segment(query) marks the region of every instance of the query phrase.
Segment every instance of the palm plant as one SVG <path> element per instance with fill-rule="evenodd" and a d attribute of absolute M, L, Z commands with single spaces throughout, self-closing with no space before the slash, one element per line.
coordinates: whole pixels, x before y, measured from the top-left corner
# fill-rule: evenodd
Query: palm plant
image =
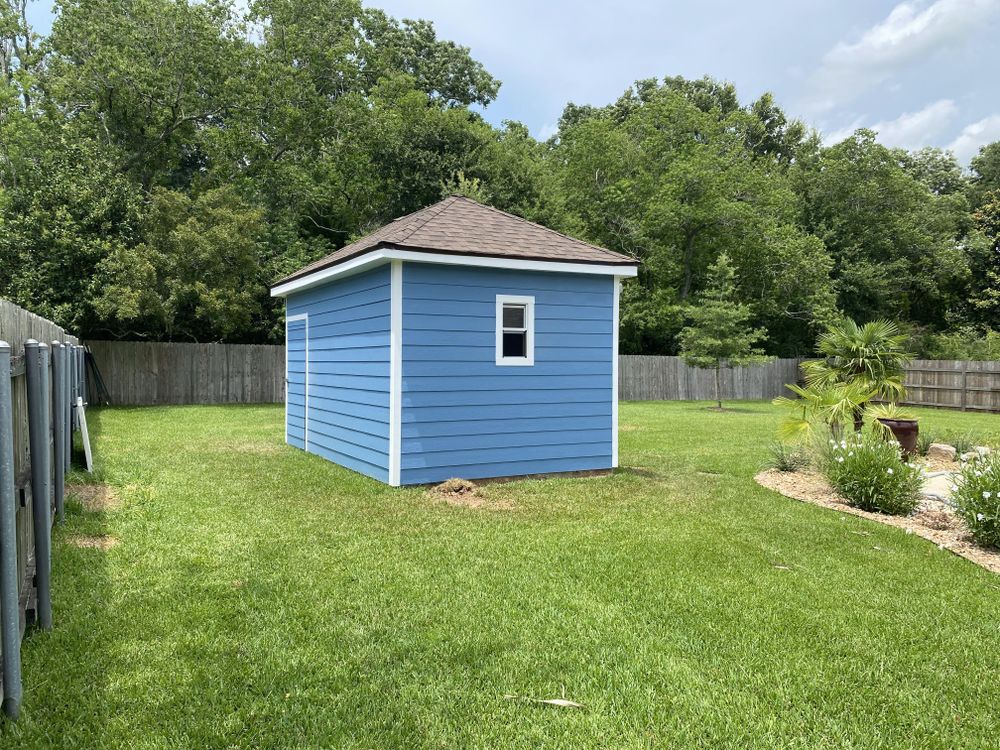
<path fill-rule="evenodd" d="M 840 440 L 843 434 L 844 426 L 853 419 L 858 409 L 873 398 L 874 393 L 862 384 L 851 382 L 837 382 L 826 386 L 817 385 L 804 388 L 793 384 L 785 385 L 799 398 L 777 397 L 772 403 L 787 409 L 788 415 L 779 428 L 779 434 L 782 439 L 804 441 L 813 436 L 816 423 L 821 421 L 827 425 L 834 439 Z"/>
<path fill-rule="evenodd" d="M 861 431 L 867 402 L 876 399 L 895 402 L 905 397 L 904 367 L 913 357 L 904 348 L 906 338 L 895 323 L 883 319 L 870 322 L 860 326 L 853 320 L 846 318 L 829 327 L 819 338 L 817 349 L 822 358 L 805 362 L 801 366 L 808 387 L 821 391 L 837 385 L 851 383 L 871 395 L 853 409 L 852 415 L 856 431 Z"/>

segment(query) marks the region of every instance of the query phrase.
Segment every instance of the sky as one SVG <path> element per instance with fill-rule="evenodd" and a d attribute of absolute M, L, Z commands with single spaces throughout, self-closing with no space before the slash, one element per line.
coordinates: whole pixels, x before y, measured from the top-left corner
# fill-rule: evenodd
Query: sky
<path fill-rule="evenodd" d="M 483 113 L 495 125 L 509 119 L 523 122 L 539 139 L 552 136 L 565 103 L 604 105 L 617 99 L 634 80 L 675 75 L 696 78 L 705 74 L 734 83 L 744 104 L 770 90 L 787 113 L 819 129 L 828 143 L 840 140 L 860 126 L 875 129 L 884 144 L 912 149 L 928 145 L 952 149 L 964 165 L 984 144 L 1000 139 L 1000 0 L 915 0 L 904 2 L 873 0 L 687 0 L 378 0 L 370 3 L 399 18 L 423 18 L 433 21 L 439 36 L 470 47 L 473 55 L 503 84 L 498 97 Z M 50 0 L 40 0 L 30 7 L 36 30 L 45 34 L 51 23 Z"/>

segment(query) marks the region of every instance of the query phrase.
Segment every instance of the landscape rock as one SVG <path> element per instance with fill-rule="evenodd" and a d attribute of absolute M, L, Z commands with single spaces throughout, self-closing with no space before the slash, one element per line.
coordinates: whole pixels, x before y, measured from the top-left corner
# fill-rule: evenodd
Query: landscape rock
<path fill-rule="evenodd" d="M 934 459 L 946 461 L 956 461 L 956 448 L 950 445 L 941 443 L 932 443 L 929 447 L 926 455 L 928 459 Z"/>

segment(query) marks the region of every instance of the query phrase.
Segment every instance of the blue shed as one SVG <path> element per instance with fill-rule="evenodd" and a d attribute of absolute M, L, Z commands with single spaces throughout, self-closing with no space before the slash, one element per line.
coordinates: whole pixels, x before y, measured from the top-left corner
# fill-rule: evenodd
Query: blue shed
<path fill-rule="evenodd" d="M 400 219 L 279 281 L 270 294 L 286 298 L 287 373 L 286 442 L 394 486 L 438 482 L 451 477 L 484 478 L 609 469 L 617 465 L 618 304 L 621 279 L 637 274 L 637 261 L 566 236 L 463 197 L 454 196 Z"/>

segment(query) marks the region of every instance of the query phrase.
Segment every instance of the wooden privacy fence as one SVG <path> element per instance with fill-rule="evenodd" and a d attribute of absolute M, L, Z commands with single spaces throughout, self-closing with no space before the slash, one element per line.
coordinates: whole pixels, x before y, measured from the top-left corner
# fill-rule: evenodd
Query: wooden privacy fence
<path fill-rule="evenodd" d="M 260 345 L 87 341 L 114 405 L 257 403 L 281 403 L 284 399 L 285 354 L 283 345 Z M 970 362 L 939 360 L 915 360 L 907 370 L 908 404 L 975 410 L 1000 411 L 1000 362 Z M 623 400 L 714 400 L 714 371 L 688 367 L 680 357 L 636 355 L 619 356 L 619 397 Z M 784 384 L 799 381 L 802 358 L 783 358 L 758 366 L 723 370 L 722 377 L 723 400 L 769 400 L 781 395 L 790 395 Z"/>
<path fill-rule="evenodd" d="M 112 404 L 125 405 L 257 403 L 279 403 L 284 401 L 285 351 L 281 345 L 200 344 L 187 343 L 86 341 L 100 372 Z"/>
<path fill-rule="evenodd" d="M 69 469 L 74 425 L 71 405 L 84 396 L 84 352 L 77 340 L 55 324 L 0 299 L 0 637 L 3 710 L 10 718 L 19 715 L 21 696 L 20 644 L 28 624 L 35 623 L 45 630 L 52 627 L 50 588 L 51 555 L 51 529 L 54 516 L 63 517 L 64 476 Z"/>
<path fill-rule="evenodd" d="M 907 395 L 906 404 L 984 411 L 1000 412 L 1000 361 L 918 360 L 914 360 L 907 368 L 906 381 Z"/>
<path fill-rule="evenodd" d="M 687 366 L 679 356 L 620 355 L 619 360 L 619 399 L 625 400 L 713 400 L 715 396 L 715 371 Z M 795 383 L 799 377 L 798 369 L 801 359 L 777 359 L 763 365 L 727 369 L 722 372 L 721 393 L 722 400 L 767 400 L 786 394 L 785 383 Z"/>
<path fill-rule="evenodd" d="M 908 405 L 1000 412 L 1000 361 L 914 360 L 906 369 L 905 380 Z M 619 398 L 624 400 L 714 400 L 714 371 L 687 367 L 681 358 L 639 355 L 622 355 L 619 360 Z M 732 400 L 769 400 L 781 395 L 791 395 L 785 388 L 785 383 L 796 383 L 800 377 L 799 366 L 803 359 L 778 359 L 764 365 L 723 371 L 722 398 Z"/>

